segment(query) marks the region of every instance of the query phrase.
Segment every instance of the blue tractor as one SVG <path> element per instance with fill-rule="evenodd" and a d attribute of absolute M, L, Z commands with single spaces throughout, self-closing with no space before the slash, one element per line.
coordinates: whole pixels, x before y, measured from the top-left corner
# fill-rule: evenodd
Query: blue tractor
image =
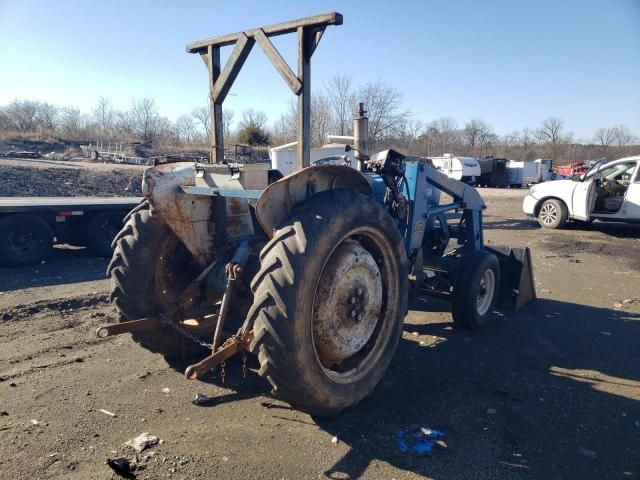
<path fill-rule="evenodd" d="M 309 60 L 326 26 L 342 24 L 342 16 L 332 13 L 210 39 L 188 45 L 188 51 L 202 55 L 210 75 L 212 110 L 212 163 L 173 163 L 147 169 L 142 185 L 146 200 L 126 217 L 124 227 L 114 241 L 115 249 L 108 271 L 113 283 L 111 297 L 122 321 L 98 328 L 100 338 L 129 331 L 138 343 L 169 358 L 208 355 L 185 370 L 186 377 L 195 380 L 220 365 L 223 380 L 225 360 L 241 352 L 246 373 L 247 352 L 258 356 L 258 374 L 272 384 L 274 395 L 313 415 L 335 415 L 369 395 L 384 375 L 398 345 L 410 297 L 427 293 L 451 298 L 453 321 L 463 328 L 477 328 L 488 321 L 497 303 L 516 308 L 535 297 L 527 249 L 486 249 L 483 243 L 482 210 L 486 207 L 476 190 L 437 171 L 426 158 L 407 157 L 391 149 L 369 156 L 366 113 L 361 103 L 354 121 L 353 148 L 358 165 L 309 164 Z M 225 159 L 222 151 L 221 102 L 254 43 L 258 43 L 299 98 L 299 170 L 283 178 L 264 164 L 237 164 Z M 298 75 L 292 73 L 268 37 L 296 31 L 299 41 Z M 220 68 L 220 46 L 235 45 L 225 68 Z"/>

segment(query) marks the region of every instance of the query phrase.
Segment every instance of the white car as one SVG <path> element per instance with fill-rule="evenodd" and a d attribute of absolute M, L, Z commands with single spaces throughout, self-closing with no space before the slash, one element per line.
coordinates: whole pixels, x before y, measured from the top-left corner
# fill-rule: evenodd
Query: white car
<path fill-rule="evenodd" d="M 560 228 L 568 219 L 584 221 L 598 220 L 624 222 L 640 222 L 640 155 L 624 158 L 606 163 L 602 161 L 597 163 L 585 174 L 571 179 L 550 181 L 532 186 L 523 202 L 523 211 L 529 217 L 537 219 L 541 226 L 548 228 Z"/>

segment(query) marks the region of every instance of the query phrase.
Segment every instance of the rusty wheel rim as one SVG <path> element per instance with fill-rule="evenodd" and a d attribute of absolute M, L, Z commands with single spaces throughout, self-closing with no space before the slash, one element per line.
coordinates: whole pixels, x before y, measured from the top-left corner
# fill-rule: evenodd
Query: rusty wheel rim
<path fill-rule="evenodd" d="M 334 382 L 348 384 L 359 380 L 368 375 L 371 367 L 375 366 L 384 352 L 386 343 L 392 338 L 393 320 L 396 314 L 394 300 L 399 294 L 397 265 L 393 256 L 393 249 L 386 237 L 374 228 L 363 227 L 354 230 L 345 236 L 328 255 L 315 288 L 312 305 L 311 330 L 314 351 L 319 364 L 327 376 Z"/>

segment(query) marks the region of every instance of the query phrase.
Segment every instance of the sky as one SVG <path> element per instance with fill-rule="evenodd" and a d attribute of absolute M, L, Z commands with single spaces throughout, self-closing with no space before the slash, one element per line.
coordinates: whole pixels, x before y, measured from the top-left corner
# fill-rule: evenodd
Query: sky
<path fill-rule="evenodd" d="M 183 2 L 154 0 L 81 1 L 77 0 L 0 0 L 0 106 L 16 98 L 39 100 L 91 112 L 100 96 L 108 97 L 117 109 L 128 109 L 133 99 L 153 97 L 161 114 L 173 120 L 207 103 L 207 71 L 197 55 L 185 53 L 187 42 L 331 11 L 343 13 L 344 25 L 328 28 L 312 59 L 312 90 L 317 90 L 336 74 L 349 75 L 357 86 L 380 79 L 403 92 L 404 107 L 424 122 L 448 115 L 462 123 L 476 116 L 486 120 L 499 135 L 524 127 L 536 128 L 548 116 L 559 116 L 576 138 L 590 139 L 597 128 L 624 124 L 640 137 L 640 0 L 537 0 L 533 1 L 463 0 L 439 1 L 423 0 L 391 1 L 209 0 Z M 223 106 L 238 113 L 247 107 L 265 111 L 274 122 L 295 98 L 261 50 L 255 46 Z M 285 35 L 273 40 L 295 72 L 296 66 L 296 35 Z M 222 54 L 223 63 L 232 47 L 225 47 Z"/>

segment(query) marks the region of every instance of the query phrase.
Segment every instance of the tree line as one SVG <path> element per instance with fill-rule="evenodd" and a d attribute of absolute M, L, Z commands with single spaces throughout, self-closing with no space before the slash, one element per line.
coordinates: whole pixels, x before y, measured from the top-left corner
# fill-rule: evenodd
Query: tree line
<path fill-rule="evenodd" d="M 526 127 L 500 136 L 484 119 L 474 118 L 462 123 L 451 117 L 441 117 L 427 122 L 417 118 L 404 105 L 403 95 L 398 89 L 380 80 L 357 86 L 348 75 L 336 75 L 313 92 L 311 111 L 311 140 L 314 147 L 326 143 L 328 134 L 352 136 L 352 119 L 358 102 L 364 102 L 369 118 L 369 137 L 372 150 L 394 148 L 411 155 L 436 156 L 446 153 L 482 157 L 488 155 L 501 156 L 517 160 L 531 160 L 537 158 L 550 158 L 559 165 L 571 161 L 604 157 L 613 158 L 640 153 L 640 140 L 624 124 L 597 129 L 591 138 L 577 141 L 559 117 L 548 117 L 535 127 Z M 209 107 L 203 106 L 172 121 L 160 114 L 153 98 L 133 100 L 128 110 L 116 110 L 108 98 L 100 97 L 90 114 L 73 107 L 60 107 L 50 103 L 27 100 L 15 100 L 0 108 L 0 133 L 56 135 L 89 140 L 154 142 L 162 145 L 206 147 L 210 131 Z M 296 102 L 292 100 L 285 112 L 271 121 L 264 112 L 251 109 L 243 110 L 234 125 L 235 111 L 223 109 L 223 128 L 226 142 L 254 145 L 279 145 L 296 140 Z"/>

